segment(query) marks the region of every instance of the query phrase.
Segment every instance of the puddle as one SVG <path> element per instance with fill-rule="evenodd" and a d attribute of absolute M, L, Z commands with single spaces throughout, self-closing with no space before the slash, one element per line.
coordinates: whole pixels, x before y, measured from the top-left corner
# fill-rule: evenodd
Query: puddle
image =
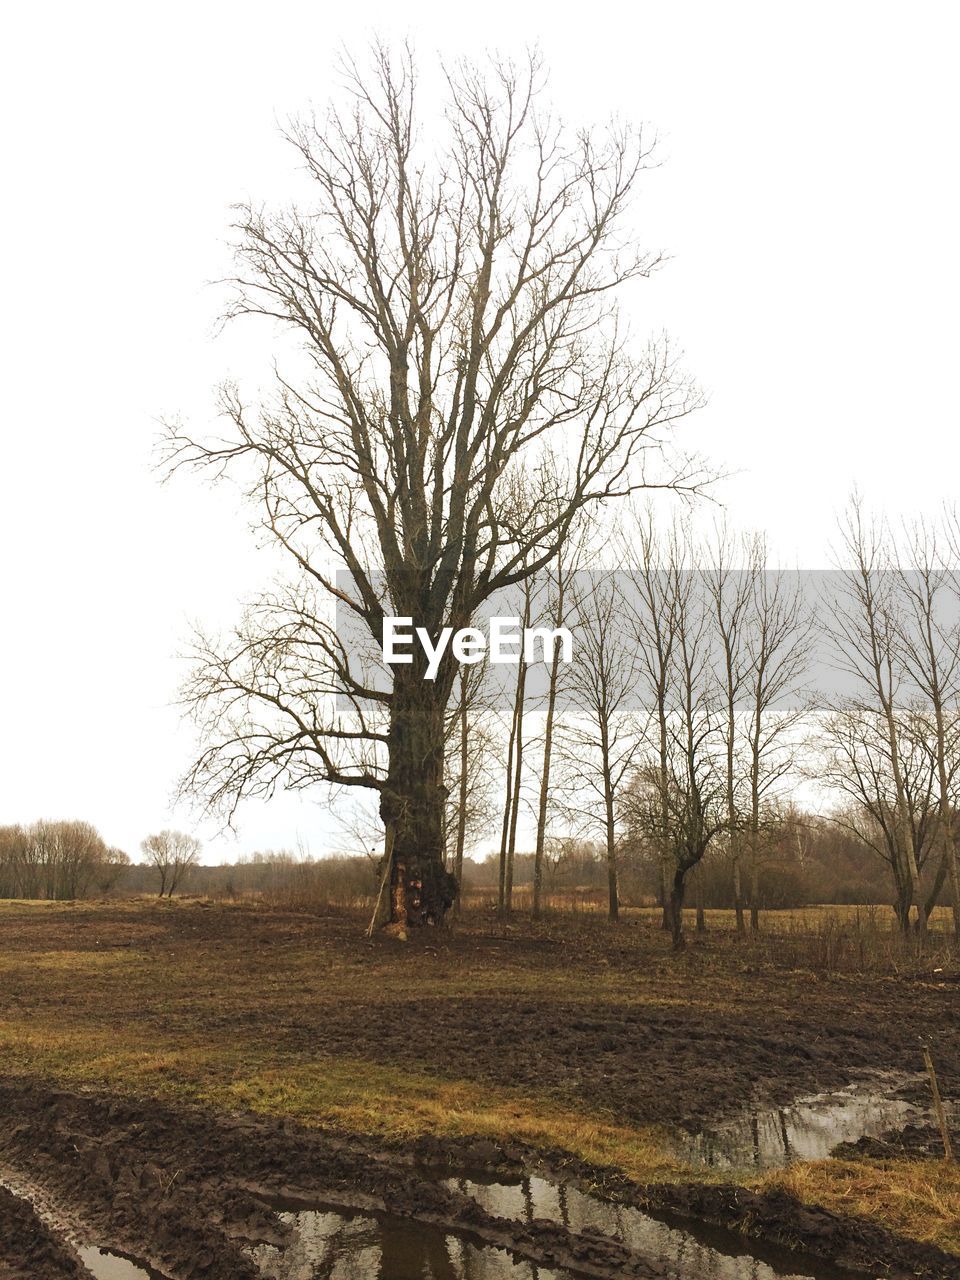
<path fill-rule="evenodd" d="M 77 1247 L 77 1252 L 84 1266 L 96 1280 L 162 1280 L 159 1273 L 127 1256 L 94 1246 Z"/>
<path fill-rule="evenodd" d="M 835 1092 L 812 1095 L 780 1108 L 760 1107 L 746 1110 L 737 1118 L 677 1142 L 677 1154 L 686 1160 L 710 1166 L 737 1168 L 749 1167 L 766 1168 L 781 1166 L 800 1160 L 825 1160 L 838 1145 L 902 1128 L 908 1122 L 915 1122 L 926 1114 L 922 1108 L 897 1095 L 907 1085 L 914 1085 L 921 1077 L 910 1075 L 864 1081 Z"/>
<path fill-rule="evenodd" d="M 271 1245 L 259 1245 L 250 1253 L 265 1280 L 576 1280 L 569 1272 L 547 1268 L 516 1258 L 505 1250 L 479 1245 L 431 1227 L 397 1218 L 377 1218 L 320 1210 L 281 1212 L 279 1218 L 293 1228 L 294 1239 L 283 1251 Z"/>
<path fill-rule="evenodd" d="M 599 1233 L 614 1238 L 651 1265 L 651 1272 L 670 1280 L 849 1280 L 849 1275 L 825 1263 L 800 1260 L 791 1253 L 751 1242 L 724 1230 L 654 1218 L 634 1208 L 606 1203 L 570 1187 L 533 1176 L 514 1183 L 484 1181 L 479 1177 L 446 1178 L 445 1185 L 475 1199 L 489 1214 L 529 1222 L 547 1217 L 573 1233 Z M 299 1208 L 279 1212 L 279 1218 L 293 1228 L 293 1239 L 285 1249 L 263 1244 L 250 1251 L 265 1280 L 577 1280 L 577 1272 L 541 1266 L 494 1247 L 401 1218 L 367 1216 L 317 1208 L 306 1210 Z"/>
<path fill-rule="evenodd" d="M 746 1240 L 732 1232 L 682 1220 L 653 1217 L 633 1207 L 608 1203 L 586 1194 L 576 1188 L 533 1176 L 514 1183 L 473 1181 L 469 1179 L 449 1179 L 446 1185 L 476 1199 L 488 1212 L 529 1222 L 536 1218 L 550 1218 L 575 1233 L 595 1232 L 613 1237 L 678 1280 L 840 1280 L 849 1275 L 826 1263 L 802 1260 L 787 1251 Z"/>

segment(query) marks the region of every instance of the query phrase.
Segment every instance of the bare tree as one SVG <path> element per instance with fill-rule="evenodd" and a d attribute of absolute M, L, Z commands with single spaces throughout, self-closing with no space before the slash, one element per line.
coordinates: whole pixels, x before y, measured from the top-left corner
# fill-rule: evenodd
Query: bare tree
<path fill-rule="evenodd" d="M 640 744 L 636 710 L 636 656 L 622 623 L 625 607 L 616 574 L 596 575 L 585 590 L 578 590 L 572 616 L 575 623 L 577 659 L 566 682 L 572 711 L 563 718 L 561 733 L 562 752 L 568 777 L 584 813 L 602 826 L 607 867 L 609 919 L 619 918 L 618 854 L 621 787 L 634 769 Z"/>
<path fill-rule="evenodd" d="M 906 531 L 910 564 L 898 568 L 900 592 L 907 606 L 900 615 L 899 637 L 904 665 L 919 695 L 929 727 L 928 740 L 935 770 L 938 805 L 937 837 L 943 866 L 949 877 L 955 938 L 960 943 L 960 871 L 958 867 L 952 791 L 958 756 L 956 708 L 960 697 L 960 621 L 957 616 L 958 581 L 945 555 L 949 550 L 939 542 L 934 528 L 921 520 Z"/>
<path fill-rule="evenodd" d="M 753 600 L 757 567 L 755 551 L 746 540 L 734 538 L 726 524 L 715 526 L 712 547 L 713 564 L 705 570 L 706 585 L 712 604 L 718 639 L 718 660 L 725 707 L 725 778 L 728 838 L 732 864 L 736 928 L 739 935 L 745 932 L 743 901 L 741 826 L 738 813 L 738 755 L 743 702 L 747 689 L 747 630 L 751 620 L 750 607 Z M 742 563 L 735 563 L 739 551 Z"/>
<path fill-rule="evenodd" d="M 910 842 L 922 873 L 933 848 L 937 823 L 935 762 L 928 745 L 928 728 L 916 712 L 900 711 L 896 736 L 900 770 L 900 791 L 894 778 L 890 755 L 890 737 L 885 715 L 880 709 L 865 707 L 860 699 L 853 698 L 839 701 L 821 716 L 815 735 L 816 754 L 811 752 L 810 775 L 844 798 L 844 805 L 832 820 L 852 834 L 889 866 L 894 886 L 894 909 L 902 931 L 910 931 L 910 910 L 916 897 L 906 854 L 901 796 L 910 830 Z M 943 881 L 935 886 L 925 908 L 928 915 Z"/>
<path fill-rule="evenodd" d="M 147 862 L 155 868 L 159 876 L 159 897 L 167 896 L 171 898 L 193 867 L 198 864 L 202 846 L 195 837 L 175 830 L 165 830 L 146 838 L 140 843 Z"/>
<path fill-rule="evenodd" d="M 622 126 L 571 133 L 542 110 L 540 62 L 459 64 L 448 72 L 446 125 L 423 132 L 413 57 L 378 48 L 367 71 L 347 61 L 348 108 L 294 124 L 288 134 L 315 192 L 311 206 L 271 214 L 252 204 L 238 210 L 235 294 L 227 316 L 262 316 L 300 340 L 306 372 L 279 374 L 275 397 L 259 405 L 233 386 L 223 388 L 224 437 L 199 440 L 178 425 L 170 430 L 173 462 L 235 476 L 262 512 L 264 527 L 287 555 L 300 581 L 256 603 L 232 638 L 201 640 L 187 696 L 207 742 L 186 786 L 231 813 L 242 797 L 321 783 L 375 791 L 391 848 L 391 916 L 397 928 L 442 921 L 455 889 L 443 865 L 444 726 L 456 665 L 448 649 L 432 681 L 417 645 L 410 664 L 393 668 L 388 688 L 371 682 L 329 619 L 331 599 L 379 646 L 387 615 L 410 617 L 436 643 L 443 626 L 464 627 L 485 599 L 550 564 L 581 511 L 652 486 L 694 491 L 704 480 L 699 464 L 664 453 L 671 427 L 700 402 L 663 342 L 631 355 L 614 301 L 622 286 L 651 275 L 661 256 L 631 249 L 626 208 L 653 153 L 648 136 Z M 532 502 L 515 512 L 502 499 L 518 469 L 531 478 Z"/>
<path fill-rule="evenodd" d="M 895 799 L 894 819 L 899 827 L 903 857 L 921 937 L 926 931 L 927 917 L 921 890 L 919 865 L 905 782 L 900 710 L 905 675 L 898 629 L 899 600 L 886 527 L 866 516 L 859 498 L 853 499 L 841 528 L 840 556 L 846 561 L 840 573 L 840 589 L 825 611 L 825 627 L 841 662 L 860 684 L 862 714 L 866 717 L 879 711 L 885 731 L 887 752 Z"/>
<path fill-rule="evenodd" d="M 634 590 L 629 604 L 628 617 L 637 651 L 638 684 L 651 714 L 647 732 L 654 758 L 643 771 L 642 789 L 647 793 L 642 806 L 645 820 L 639 824 L 644 836 L 656 849 L 659 861 L 662 927 L 667 933 L 673 930 L 670 902 L 673 874 L 673 845 L 669 838 L 672 733 L 670 720 L 677 627 L 686 531 L 675 523 L 665 539 L 657 533 L 653 512 L 648 509 L 644 514 L 635 513 L 627 526 L 628 535 L 620 541 L 624 562 L 629 567 Z M 656 799 L 656 816 L 648 810 L 651 790 Z M 636 788 L 631 788 L 631 806 L 636 796 Z"/>
<path fill-rule="evenodd" d="M 508 741 L 499 866 L 498 905 L 501 912 L 509 913 L 512 909 L 513 875 L 523 776 L 524 750 L 524 722 L 526 703 L 526 687 L 528 663 L 525 647 L 521 644 L 517 659 L 517 669 Z M 523 601 L 519 619 L 523 634 L 531 623 L 535 585 L 533 578 L 526 578 L 521 585 Z"/>
<path fill-rule="evenodd" d="M 747 828 L 751 875 L 751 930 L 759 930 L 759 854 L 764 810 L 776 814 L 776 792 L 781 780 L 793 771 L 800 742 L 797 732 L 811 708 L 803 687 L 812 650 L 814 617 L 799 581 L 768 567 L 765 539 L 756 536 L 751 545 L 750 591 L 742 681 L 748 707 L 744 732 L 747 782 L 746 822 L 737 822 L 737 829 Z"/>
<path fill-rule="evenodd" d="M 0 828 L 0 896 L 69 900 L 86 897 L 107 867 L 124 857 L 119 851 L 109 849 L 97 830 L 89 822 L 40 820 L 25 827 L 20 826 Z"/>
<path fill-rule="evenodd" d="M 555 644 L 549 670 L 545 709 L 542 762 L 538 797 L 533 879 L 532 915 L 535 920 L 541 916 L 547 832 L 557 701 L 561 686 L 561 646 Z M 585 549 L 584 531 L 582 526 L 573 532 L 568 542 L 559 550 L 556 560 L 547 575 L 547 611 L 554 625 L 558 627 L 566 626 L 571 605 L 571 596 L 575 596 L 573 586 Z"/>

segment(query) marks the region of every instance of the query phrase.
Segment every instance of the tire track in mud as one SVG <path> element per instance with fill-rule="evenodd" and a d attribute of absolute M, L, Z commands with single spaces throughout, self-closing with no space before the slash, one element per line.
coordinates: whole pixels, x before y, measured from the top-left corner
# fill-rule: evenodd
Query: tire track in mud
<path fill-rule="evenodd" d="M 288 1121 L 244 1114 L 220 1114 L 94 1094 L 52 1090 L 33 1082 L 0 1081 L 0 1109 L 10 1120 L 0 1135 L 0 1159 L 18 1172 L 24 1186 L 38 1189 L 64 1226 L 123 1254 L 145 1258 L 170 1280 L 255 1280 L 260 1275 L 250 1251 L 262 1243 L 284 1248 L 292 1235 L 270 1206 L 270 1198 L 287 1198 L 409 1220 L 506 1250 L 537 1263 L 598 1280 L 664 1280 L 676 1270 L 637 1254 L 610 1236 L 572 1231 L 549 1219 L 523 1221 L 490 1214 L 472 1197 L 449 1188 L 440 1167 L 509 1167 L 514 1173 L 537 1163 L 540 1153 L 481 1140 L 422 1140 L 401 1148 L 378 1144 L 371 1138 L 310 1130 Z M 667 1209 L 712 1221 L 746 1226 L 774 1241 L 786 1237 L 810 1245 L 813 1252 L 874 1275 L 954 1280 L 958 1261 L 937 1250 L 899 1239 L 875 1225 L 805 1208 L 783 1196 L 775 1201 L 738 1188 L 699 1187 L 643 1188 L 560 1155 L 555 1160 L 558 1176 L 603 1188 L 620 1200 L 648 1210 Z M 72 1280 L 84 1274 L 50 1254 L 50 1262 L 27 1273 L 29 1280 Z M 9 1253 L 9 1244 L 0 1244 L 0 1259 Z"/>
<path fill-rule="evenodd" d="M 21 1181 L 10 1171 L 0 1167 L 0 1280 L 68 1280 L 89 1280 L 89 1272 L 83 1267 L 77 1254 L 67 1242 L 66 1224 L 61 1225 L 44 1213 L 19 1189 Z"/>

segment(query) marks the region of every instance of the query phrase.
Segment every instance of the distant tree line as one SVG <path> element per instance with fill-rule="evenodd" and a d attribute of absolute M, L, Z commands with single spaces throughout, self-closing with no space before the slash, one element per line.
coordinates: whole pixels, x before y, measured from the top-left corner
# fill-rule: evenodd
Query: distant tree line
<path fill-rule="evenodd" d="M 0 897 L 11 898 L 69 900 L 96 894 L 108 894 L 116 888 L 131 859 L 122 851 L 109 847 L 94 827 L 85 821 L 49 821 L 41 820 L 27 826 L 0 826 Z"/>

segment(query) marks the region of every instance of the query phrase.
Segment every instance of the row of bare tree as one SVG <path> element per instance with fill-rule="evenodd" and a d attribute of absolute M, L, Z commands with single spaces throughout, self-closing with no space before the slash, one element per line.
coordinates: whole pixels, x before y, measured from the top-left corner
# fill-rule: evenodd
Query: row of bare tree
<path fill-rule="evenodd" d="M 118 848 L 109 847 L 94 826 L 84 821 L 41 821 L 26 826 L 12 825 L 0 827 L 0 898 L 63 900 L 81 899 L 92 894 L 108 894 L 116 888 L 131 862 L 127 854 Z M 157 873 L 160 896 L 172 896 L 199 861 L 202 846 L 194 837 L 178 831 L 166 830 L 146 838 L 141 845 L 145 862 Z"/>
<path fill-rule="evenodd" d="M 620 572 L 580 572 L 586 541 L 567 547 L 543 582 L 524 584 L 523 620 L 569 624 L 576 638 L 576 661 L 564 667 L 556 647 L 544 687 L 530 696 L 531 667 L 521 655 L 506 716 L 476 668 L 464 668 L 448 718 L 450 773 L 448 848 L 459 879 L 466 845 L 491 829 L 500 792 L 499 899 L 501 910 L 510 911 L 521 808 L 536 824 L 532 911 L 541 910 L 545 850 L 558 825 L 601 841 L 607 858 L 609 915 L 618 918 L 618 865 L 626 842 L 643 842 L 660 862 L 664 925 L 680 946 L 687 880 L 709 849 L 722 848 L 730 866 L 737 928 L 758 927 L 760 899 L 756 883 L 765 846 L 806 785 L 836 812 L 837 818 L 890 866 L 898 919 L 922 934 L 933 905 L 947 887 L 958 927 L 957 838 L 953 828 L 960 749 L 960 561 L 953 517 L 909 530 L 909 547 L 897 548 L 890 529 L 868 522 L 855 501 L 842 527 L 841 570 L 812 576 L 770 569 L 762 537 L 736 537 L 723 525 L 701 541 L 681 522 L 660 533 L 650 515 L 632 519 L 616 540 Z M 926 865 L 936 869 L 920 887 Z"/>
<path fill-rule="evenodd" d="M 27 826 L 0 826 L 0 897 L 10 898 L 70 900 L 85 897 L 91 892 L 108 893 L 115 885 L 130 860 L 122 850 L 109 847 L 91 824 L 81 821 L 38 821 Z"/>

